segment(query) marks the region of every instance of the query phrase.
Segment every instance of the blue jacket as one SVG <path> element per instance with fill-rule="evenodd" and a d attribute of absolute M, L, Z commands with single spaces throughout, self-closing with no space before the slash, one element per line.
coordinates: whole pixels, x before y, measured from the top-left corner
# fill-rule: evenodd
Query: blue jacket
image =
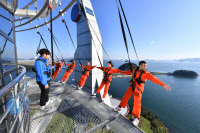
<path fill-rule="evenodd" d="M 43 57 L 40 56 L 38 59 L 42 59 L 40 60 L 39 60 L 35 61 L 35 64 L 34 65 L 37 72 L 36 77 L 37 82 L 41 82 L 41 84 L 45 86 L 45 85 L 49 84 L 46 82 L 50 80 L 50 76 L 49 78 L 45 73 L 44 75 L 44 72 L 48 72 L 46 65 L 44 65 L 47 64 L 48 60 L 43 58 Z M 46 64 L 44 64 L 41 60 L 43 60 L 45 63 Z"/>

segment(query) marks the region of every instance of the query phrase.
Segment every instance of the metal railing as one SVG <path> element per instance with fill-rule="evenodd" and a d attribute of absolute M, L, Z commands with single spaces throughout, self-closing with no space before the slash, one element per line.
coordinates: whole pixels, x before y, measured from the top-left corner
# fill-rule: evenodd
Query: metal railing
<path fill-rule="evenodd" d="M 27 86 L 26 81 L 26 68 L 22 66 L 19 66 L 18 71 L 19 75 L 9 83 L 2 88 L 1 87 L 0 94 L 0 104 L 1 102 L 0 111 L 0 132 L 13 133 L 25 133 L 29 132 L 30 120 L 30 113 L 29 102 Z"/>

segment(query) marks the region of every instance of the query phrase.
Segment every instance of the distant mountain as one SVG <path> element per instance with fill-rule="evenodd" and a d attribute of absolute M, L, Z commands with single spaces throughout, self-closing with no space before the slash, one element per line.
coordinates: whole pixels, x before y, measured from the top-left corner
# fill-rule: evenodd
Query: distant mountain
<path fill-rule="evenodd" d="M 176 61 L 185 62 L 200 62 L 200 58 L 188 58 L 186 59 L 180 59 Z"/>

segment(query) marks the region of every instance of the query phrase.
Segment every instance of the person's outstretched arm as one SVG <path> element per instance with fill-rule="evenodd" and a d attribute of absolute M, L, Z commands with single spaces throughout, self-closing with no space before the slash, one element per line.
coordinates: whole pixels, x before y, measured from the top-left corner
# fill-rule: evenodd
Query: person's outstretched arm
<path fill-rule="evenodd" d="M 122 74 L 127 75 L 132 75 L 131 70 L 127 71 L 122 71 Z"/>
<path fill-rule="evenodd" d="M 95 67 L 101 70 L 103 69 L 104 72 L 107 68 L 108 67 L 106 67 Z"/>
<path fill-rule="evenodd" d="M 159 85 L 164 87 L 167 91 L 170 91 L 171 89 L 169 86 L 169 84 L 166 84 L 164 83 L 154 76 L 152 74 L 148 73 L 147 75 L 147 79 L 151 80 L 153 83 L 159 84 Z"/>
<path fill-rule="evenodd" d="M 116 69 L 112 68 L 114 69 L 111 69 L 111 73 L 121 73 L 122 71 L 123 70 Z"/>
<path fill-rule="evenodd" d="M 90 70 L 94 69 L 96 66 L 90 66 L 89 69 Z"/>
<path fill-rule="evenodd" d="M 83 68 L 87 67 L 84 65 L 83 65 L 79 65 Z"/>

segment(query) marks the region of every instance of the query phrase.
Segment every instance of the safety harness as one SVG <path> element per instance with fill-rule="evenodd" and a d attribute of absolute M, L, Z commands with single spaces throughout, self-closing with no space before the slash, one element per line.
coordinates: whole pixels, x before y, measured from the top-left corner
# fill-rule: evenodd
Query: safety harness
<path fill-rule="evenodd" d="M 71 74 L 71 72 L 68 70 L 73 69 L 73 68 L 68 67 L 66 71 L 70 72 Z M 72 66 L 74 64 L 69 65 Z"/>
<path fill-rule="evenodd" d="M 83 73 L 81 74 L 88 76 L 86 77 L 90 77 L 86 74 L 87 71 L 91 71 L 86 69 L 90 67 L 89 65 L 88 67 L 84 68 Z"/>
<path fill-rule="evenodd" d="M 137 73 L 139 73 L 137 69 L 136 69 L 132 78 L 129 83 L 133 82 L 131 83 L 134 84 L 137 89 L 142 93 L 143 93 L 141 89 L 137 86 L 135 82 L 137 82 L 138 85 L 142 84 L 140 83 L 146 84 L 144 83 L 146 82 L 141 80 L 142 74 L 146 71 L 142 71 L 139 76 L 139 77 L 135 79 Z"/>
<path fill-rule="evenodd" d="M 59 65 L 56 65 L 56 70 L 58 70 L 60 68 Z"/>
<path fill-rule="evenodd" d="M 39 59 L 35 60 L 38 61 L 38 60 L 43 62 L 45 64 L 46 68 L 46 70 L 49 72 L 45 72 L 43 73 L 49 77 L 51 76 L 51 72 L 48 70 L 47 66 L 43 60 Z M 32 67 L 32 71 L 36 73 L 37 76 L 37 72 L 34 66 Z"/>
<path fill-rule="evenodd" d="M 105 72 L 104 70 L 104 80 L 110 82 L 111 83 L 110 79 L 109 81 L 108 78 L 109 76 L 113 74 L 108 74 L 108 73 L 111 69 L 112 68 L 108 68 Z"/>

